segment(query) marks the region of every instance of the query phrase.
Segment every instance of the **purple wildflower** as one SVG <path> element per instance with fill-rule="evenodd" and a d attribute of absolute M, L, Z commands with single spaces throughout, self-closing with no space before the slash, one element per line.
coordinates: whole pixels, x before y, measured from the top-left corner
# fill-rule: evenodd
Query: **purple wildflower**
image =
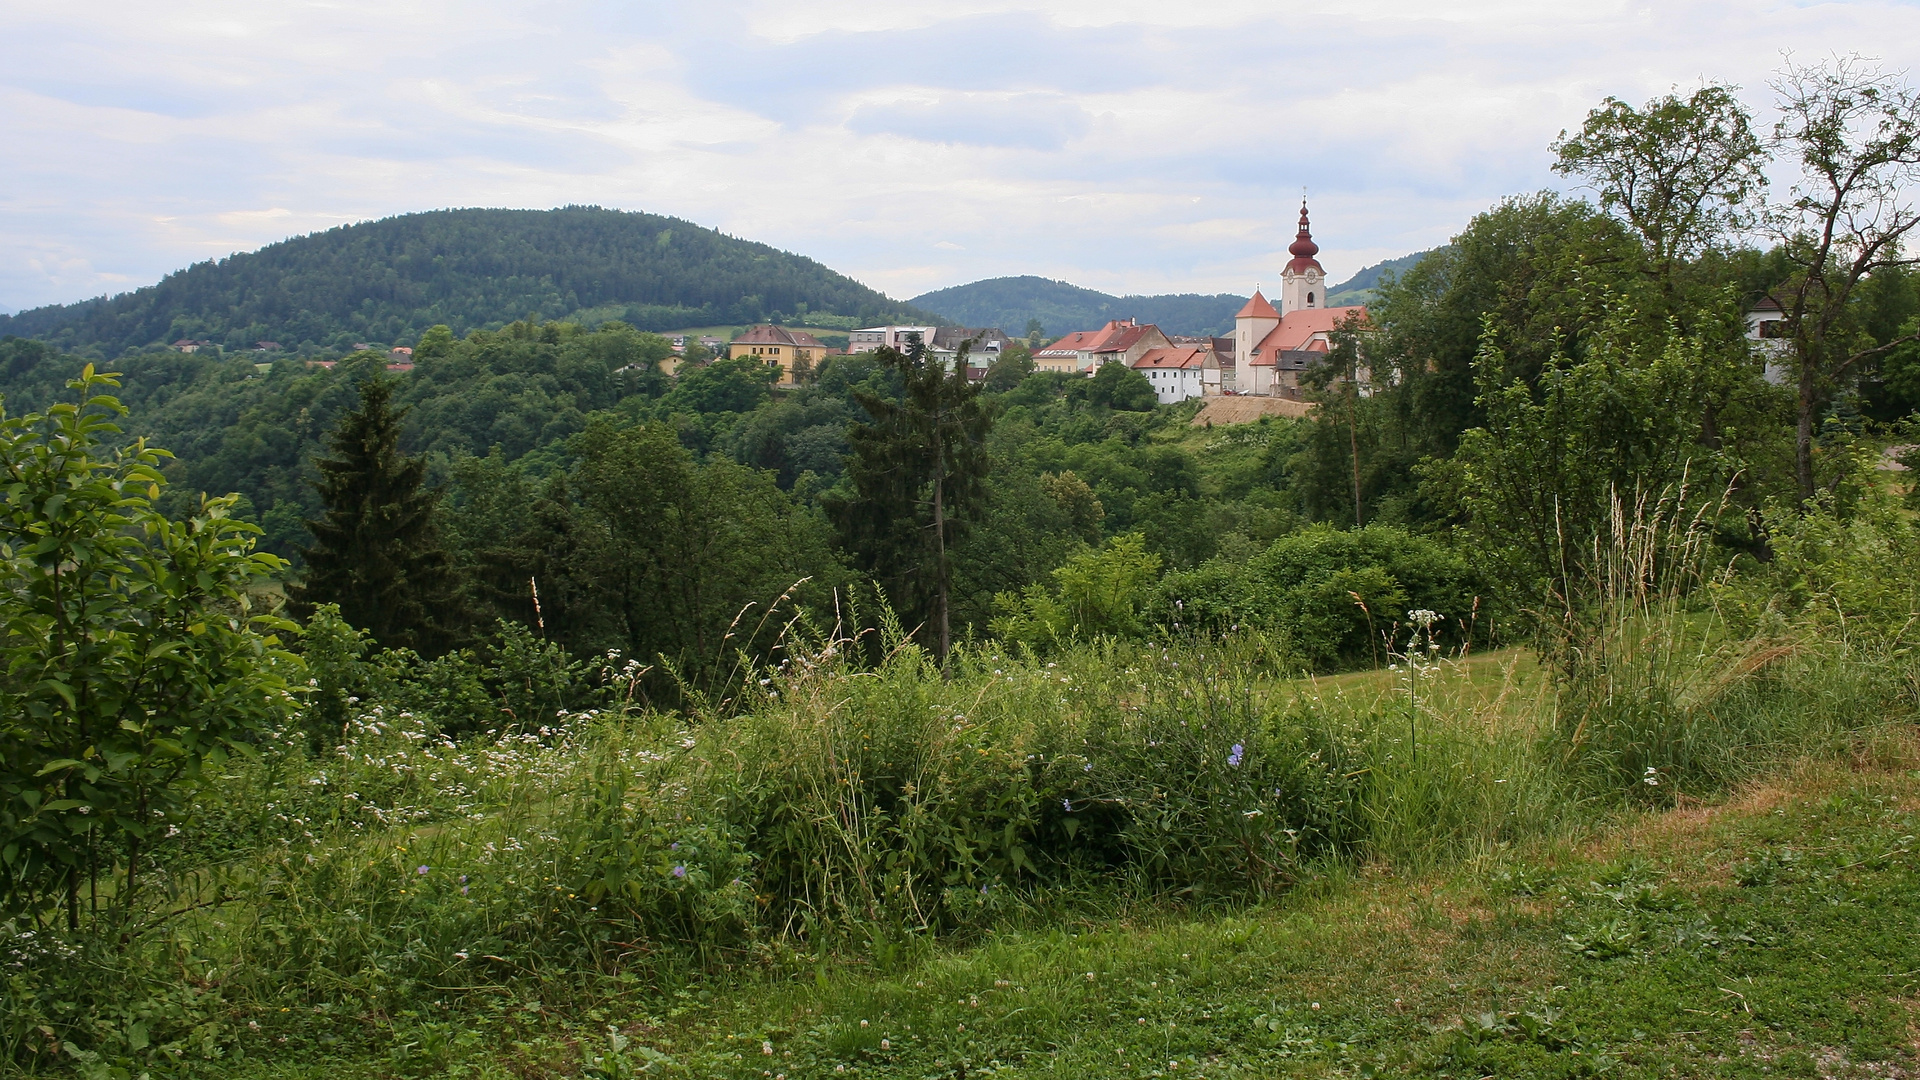
<path fill-rule="evenodd" d="M 684 878 L 686 875 L 686 867 L 683 865 L 678 865 L 673 868 L 672 873 L 676 878 Z"/>
<path fill-rule="evenodd" d="M 417 873 L 423 876 L 429 873 L 430 867 L 426 865 L 420 865 L 417 869 Z"/>
<path fill-rule="evenodd" d="M 1232 746 L 1231 751 L 1227 761 L 1230 767 L 1239 767 L 1243 760 L 1244 750 L 1243 745 L 1237 743 Z"/>

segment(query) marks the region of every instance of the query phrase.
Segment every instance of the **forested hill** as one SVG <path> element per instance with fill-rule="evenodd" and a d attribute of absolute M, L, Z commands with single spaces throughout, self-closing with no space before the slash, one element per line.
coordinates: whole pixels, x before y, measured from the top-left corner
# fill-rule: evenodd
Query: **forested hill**
<path fill-rule="evenodd" d="M 1390 273 L 1397 275 L 1404 273 L 1429 255 L 1441 249 L 1432 249 L 1381 262 L 1362 269 L 1345 282 L 1330 288 L 1326 303 L 1331 306 L 1368 303 L 1376 296 L 1378 287 L 1384 275 Z"/>
<path fill-rule="evenodd" d="M 1203 295 L 1197 294 L 1116 296 L 1035 275 L 989 279 L 925 293 L 908 303 L 968 326 L 998 326 L 1015 335 L 1025 334 L 1030 320 L 1038 320 L 1047 336 L 1059 336 L 1076 330 L 1096 328 L 1113 319 L 1136 318 L 1144 323 L 1155 323 L 1168 333 L 1193 335 L 1231 332 L 1233 317 L 1247 298 L 1228 294 Z"/>
<path fill-rule="evenodd" d="M 357 342 L 409 344 L 432 325 L 445 324 L 462 333 L 530 316 L 593 323 L 618 318 L 644 331 L 789 319 L 843 327 L 891 321 L 928 321 L 926 315 L 805 257 L 736 238 L 675 218 L 581 206 L 550 210 L 461 209 L 417 213 L 331 229 L 176 271 L 157 284 L 120 295 L 0 316 L 0 334 L 41 339 L 71 352 L 102 358 L 181 338 L 206 340 L 235 350 L 270 340 L 292 350 L 343 350 Z"/>

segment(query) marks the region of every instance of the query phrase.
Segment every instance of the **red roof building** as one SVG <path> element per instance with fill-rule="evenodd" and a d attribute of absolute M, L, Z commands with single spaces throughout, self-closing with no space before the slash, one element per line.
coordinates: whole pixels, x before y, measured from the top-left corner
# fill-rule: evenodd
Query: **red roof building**
<path fill-rule="evenodd" d="M 1170 404 L 1219 392 L 1221 370 L 1218 358 L 1210 346 L 1188 344 L 1149 349 L 1133 362 L 1132 367 L 1144 376 L 1154 388 L 1158 402 Z"/>
<path fill-rule="evenodd" d="M 1106 362 L 1117 362 L 1131 365 L 1149 350 L 1169 347 L 1172 343 L 1157 326 L 1129 320 L 1112 320 L 1099 330 L 1074 332 L 1033 353 L 1036 371 L 1090 372 Z"/>

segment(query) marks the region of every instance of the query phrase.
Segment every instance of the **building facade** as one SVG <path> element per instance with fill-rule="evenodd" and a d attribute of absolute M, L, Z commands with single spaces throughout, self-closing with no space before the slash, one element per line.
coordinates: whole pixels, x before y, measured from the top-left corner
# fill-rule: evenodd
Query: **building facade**
<path fill-rule="evenodd" d="M 728 343 L 728 359 L 753 358 L 778 371 L 778 384 L 788 386 L 795 385 L 797 371 L 802 373 L 817 367 L 828 351 L 824 345 L 809 334 L 779 326 L 763 325 L 755 327 Z"/>

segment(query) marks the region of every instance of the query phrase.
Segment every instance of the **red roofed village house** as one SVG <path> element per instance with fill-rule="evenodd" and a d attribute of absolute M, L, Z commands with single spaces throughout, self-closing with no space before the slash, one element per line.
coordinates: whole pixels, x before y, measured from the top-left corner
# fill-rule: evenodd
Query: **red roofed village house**
<path fill-rule="evenodd" d="M 1131 365 L 1149 350 L 1169 348 L 1173 342 L 1153 324 L 1141 325 L 1132 319 L 1111 321 L 1099 330 L 1074 332 L 1032 354 L 1037 371 L 1048 371 L 1090 373 L 1104 363 L 1117 362 Z"/>
<path fill-rule="evenodd" d="M 1169 404 L 1220 393 L 1221 364 L 1211 346 L 1191 345 L 1175 345 L 1170 347 L 1148 350 L 1131 365 L 1153 385 L 1158 403 Z"/>

